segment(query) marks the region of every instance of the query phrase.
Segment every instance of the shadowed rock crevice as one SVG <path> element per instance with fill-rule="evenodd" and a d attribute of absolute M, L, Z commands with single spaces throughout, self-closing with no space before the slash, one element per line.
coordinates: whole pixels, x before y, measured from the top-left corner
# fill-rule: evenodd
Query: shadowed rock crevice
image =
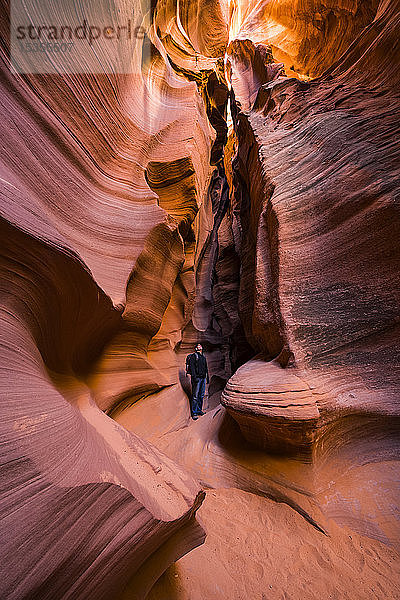
<path fill-rule="evenodd" d="M 130 72 L 93 74 L 82 51 L 77 74 L 14 74 L 9 64 L 9 9 L 3 2 L 0 103 L 2 116 L 1 181 L 1 423 L 2 491 L 0 495 L 3 575 L 0 596 L 9 599 L 216 600 L 326 598 L 393 600 L 398 597 L 398 555 L 399 381 L 398 344 L 400 284 L 398 208 L 399 128 L 398 0 L 287 1 L 159 0 L 146 4 L 114 0 L 106 6 L 112 19 L 135 18 L 146 28 L 145 39 L 129 50 Z M 185 357 L 198 340 L 203 344 L 211 376 L 205 416 L 190 420 L 190 381 L 184 371 Z M 98 43 L 95 55 L 110 62 L 109 45 Z M 33 15 L 41 17 L 42 4 L 25 0 Z M 97 4 L 90 17 L 101 16 Z"/>
<path fill-rule="evenodd" d="M 256 353 L 261 352 L 268 359 L 278 356 L 286 342 L 283 321 L 280 311 L 278 287 L 279 275 L 278 222 L 270 200 L 275 188 L 271 181 L 265 181 L 258 153 L 257 143 L 244 114 L 237 115 L 236 130 L 238 151 L 232 162 L 234 191 L 232 211 L 238 216 L 235 223 L 239 230 L 241 270 L 239 300 L 240 315 L 246 334 Z"/>

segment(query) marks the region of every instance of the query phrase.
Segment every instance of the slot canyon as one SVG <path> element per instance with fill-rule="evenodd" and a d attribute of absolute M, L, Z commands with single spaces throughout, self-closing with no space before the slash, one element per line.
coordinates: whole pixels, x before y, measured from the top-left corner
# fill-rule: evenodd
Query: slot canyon
<path fill-rule="evenodd" d="M 0 330 L 1 382 L 0 598 L 4 600 L 389 600 L 400 599 L 400 402 L 400 0 L 133 0 L 87 1 L 83 33 L 100 23 L 129 23 L 123 33 L 136 26 L 135 44 L 110 26 L 62 73 L 52 69 L 58 56 L 43 52 L 41 71 L 34 51 L 18 55 L 12 34 L 18 2 L 36 23 L 45 23 L 53 0 L 2 0 L 1 41 L 1 323 Z M 210 374 L 201 417 L 191 418 L 191 384 L 184 361 L 201 342 Z M 55 30 L 85 3 L 54 0 Z"/>

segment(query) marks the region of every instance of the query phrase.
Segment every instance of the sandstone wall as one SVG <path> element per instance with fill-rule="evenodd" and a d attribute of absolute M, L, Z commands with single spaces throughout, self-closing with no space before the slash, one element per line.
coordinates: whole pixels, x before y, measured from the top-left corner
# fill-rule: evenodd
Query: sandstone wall
<path fill-rule="evenodd" d="M 136 15 L 146 25 L 146 38 L 133 58 L 130 74 L 19 75 L 11 71 L 8 50 L 9 5 L 2 3 L 1 96 L 2 127 L 0 219 L 1 321 L 1 458 L 4 481 L 0 498 L 2 540 L 2 597 L 15 599 L 184 598 L 189 600 L 263 598 L 320 598 L 337 592 L 350 599 L 398 597 L 398 531 L 399 325 L 399 72 L 398 56 L 399 2 L 395 0 L 272 1 L 268 2 L 161 0 L 147 7 L 135 2 Z M 189 418 L 190 383 L 183 373 L 184 358 L 198 340 L 203 342 L 211 373 L 206 416 L 194 423 Z M 109 10 L 127 16 L 132 5 L 116 0 Z M 282 558 L 294 539 L 289 568 Z"/>

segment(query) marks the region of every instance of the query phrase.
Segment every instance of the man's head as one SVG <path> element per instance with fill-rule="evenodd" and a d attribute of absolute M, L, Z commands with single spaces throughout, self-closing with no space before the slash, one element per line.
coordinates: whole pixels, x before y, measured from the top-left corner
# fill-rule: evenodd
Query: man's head
<path fill-rule="evenodd" d="M 199 343 L 198 343 L 195 348 L 196 352 L 200 352 L 201 354 L 202 350 L 202 345 Z"/>

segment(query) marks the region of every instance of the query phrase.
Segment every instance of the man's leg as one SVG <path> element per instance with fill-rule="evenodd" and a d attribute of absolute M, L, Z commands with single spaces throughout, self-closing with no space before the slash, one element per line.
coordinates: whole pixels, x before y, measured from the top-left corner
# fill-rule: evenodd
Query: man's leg
<path fill-rule="evenodd" d="M 203 414 L 202 408 L 205 391 L 206 380 L 207 379 L 203 378 L 199 380 L 199 385 L 197 399 L 198 410 L 198 414 Z"/>
<path fill-rule="evenodd" d="M 198 403 L 199 391 L 199 387 L 200 381 L 197 377 L 193 377 L 191 378 L 192 388 L 192 399 L 191 410 L 192 416 L 198 416 L 199 410 Z"/>

